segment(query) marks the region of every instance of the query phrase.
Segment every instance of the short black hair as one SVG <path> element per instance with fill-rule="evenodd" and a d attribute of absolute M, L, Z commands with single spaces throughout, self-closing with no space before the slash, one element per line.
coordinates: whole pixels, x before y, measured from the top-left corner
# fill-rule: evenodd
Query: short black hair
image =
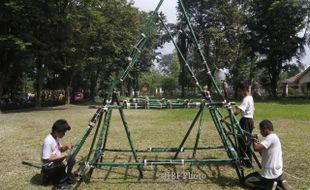
<path fill-rule="evenodd" d="M 260 128 L 270 129 L 268 130 L 273 131 L 274 129 L 273 130 L 273 125 L 271 121 L 267 120 L 262 120 L 259 124 Z"/>
<path fill-rule="evenodd" d="M 249 90 L 247 89 L 249 89 L 249 85 L 247 81 L 243 81 L 244 82 L 240 82 L 238 85 L 238 89 L 244 90 L 243 89 Z"/>
<path fill-rule="evenodd" d="M 56 132 L 54 131 L 61 132 L 66 132 L 66 131 L 71 129 L 70 125 L 68 124 L 66 120 L 62 119 L 57 120 L 53 125 L 52 128 L 52 132 Z"/>

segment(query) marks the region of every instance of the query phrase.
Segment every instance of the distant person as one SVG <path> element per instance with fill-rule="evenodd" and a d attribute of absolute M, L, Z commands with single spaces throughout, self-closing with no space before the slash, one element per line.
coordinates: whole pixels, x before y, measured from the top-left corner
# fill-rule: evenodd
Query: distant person
<path fill-rule="evenodd" d="M 261 142 L 259 143 L 257 136 L 258 135 L 254 135 L 253 147 L 255 151 L 260 152 L 262 156 L 262 167 L 260 171 L 252 173 L 245 177 L 244 184 L 248 187 L 252 189 L 275 189 L 278 184 L 281 188 L 285 190 L 290 189 L 287 183 L 287 181 L 282 179 L 283 171 L 283 165 L 282 152 L 280 140 L 278 136 L 274 133 L 273 124 L 268 120 L 264 120 L 259 123 L 260 131 L 261 135 L 266 138 Z"/>
<path fill-rule="evenodd" d="M 75 183 L 75 178 L 71 172 L 74 164 L 75 164 L 75 160 L 68 159 L 67 155 L 62 155 L 63 152 L 65 152 L 73 147 L 73 145 L 69 145 L 63 146 L 60 143 L 60 139 L 64 137 L 66 132 L 72 128 L 69 125 L 66 120 L 60 119 L 53 124 L 51 133 L 45 138 L 42 147 L 42 157 L 41 157 L 43 164 L 42 172 L 43 176 L 43 183 L 47 184 L 48 183 L 52 183 L 58 185 L 62 188 L 70 184 Z"/>
<path fill-rule="evenodd" d="M 245 152 L 245 154 L 241 155 L 244 157 L 246 156 L 250 159 L 244 162 L 247 167 L 252 167 L 252 157 L 251 150 L 249 147 L 250 143 L 251 143 L 248 137 L 252 136 L 252 132 L 254 127 L 254 120 L 253 122 L 255 108 L 254 105 L 254 101 L 252 96 L 250 92 L 249 91 L 249 86 L 244 83 L 241 83 L 238 88 L 238 89 L 243 97 L 243 99 L 240 105 L 236 107 L 235 112 L 234 110 L 234 115 L 238 116 L 241 112 L 241 118 L 239 122 L 239 123 L 241 127 L 245 132 L 246 142 L 240 138 L 239 143 L 241 147 Z M 227 117 L 222 118 L 222 121 L 226 120 L 229 116 L 225 116 Z"/>

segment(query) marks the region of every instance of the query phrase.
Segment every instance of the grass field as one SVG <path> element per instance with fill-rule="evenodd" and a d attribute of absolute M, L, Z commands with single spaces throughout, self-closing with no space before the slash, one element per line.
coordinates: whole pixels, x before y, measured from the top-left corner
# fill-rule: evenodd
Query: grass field
<path fill-rule="evenodd" d="M 10 112 L 0 114 L 0 189 L 52 189 L 52 186 L 41 186 L 40 169 L 38 169 L 20 164 L 24 160 L 40 162 L 40 154 L 42 141 L 49 132 L 54 121 L 60 118 L 67 119 L 72 128 L 62 140 L 62 145 L 71 142 L 75 143 L 82 135 L 91 117 L 95 113 L 95 109 L 90 109 L 86 106 L 69 105 L 56 107 Z M 89 184 L 82 183 L 78 189 L 210 189 L 244 189 L 239 183 L 234 169 L 229 166 L 208 165 L 193 168 L 194 179 L 174 179 L 170 175 L 175 174 L 186 175 L 187 166 L 148 166 L 144 168 L 144 179 L 139 179 L 136 167 L 104 167 L 96 169 Z M 258 133 L 258 122 L 263 119 L 270 119 L 274 123 L 275 129 L 282 142 L 285 175 L 290 185 L 295 189 L 310 189 L 310 101 L 288 102 L 262 102 L 256 103 L 255 122 L 256 127 L 253 132 Z M 176 147 L 181 141 L 198 109 L 185 109 L 183 110 L 125 110 L 126 116 L 136 148 L 144 149 L 150 147 Z M 129 148 L 125 133 L 120 120 L 119 113 L 115 110 L 112 115 L 111 130 L 107 144 L 107 148 Z M 200 143 L 201 146 L 220 145 L 218 135 L 208 113 L 206 116 Z M 106 160 L 115 161 L 132 159 L 129 153 L 106 153 Z M 197 158 L 210 157 L 217 157 L 226 158 L 224 152 L 218 151 L 198 151 Z M 153 159 L 167 157 L 171 154 L 149 154 L 139 154 L 140 159 Z M 91 139 L 89 139 L 81 151 L 77 158 L 78 159 L 87 154 Z M 196 127 L 186 145 L 192 148 L 196 132 Z M 183 152 L 180 156 L 185 158 L 191 155 Z M 247 174 L 253 170 L 246 170 Z"/>

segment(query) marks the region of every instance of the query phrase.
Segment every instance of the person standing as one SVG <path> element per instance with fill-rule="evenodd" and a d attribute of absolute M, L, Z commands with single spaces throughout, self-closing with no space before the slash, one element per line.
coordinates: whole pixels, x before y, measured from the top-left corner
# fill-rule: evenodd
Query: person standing
<path fill-rule="evenodd" d="M 240 114 L 241 114 L 241 118 L 239 122 L 240 126 L 245 132 L 245 138 L 239 138 L 238 141 L 241 148 L 241 154 L 242 158 L 247 156 L 249 160 L 245 160 L 245 165 L 248 167 L 252 167 L 252 153 L 250 148 L 251 142 L 250 137 L 252 136 L 252 132 L 254 127 L 254 113 L 255 109 L 254 104 L 254 100 L 249 90 L 249 86 L 245 83 L 241 83 L 238 88 L 243 98 L 241 103 L 238 107 L 237 105 L 234 114 L 236 116 Z M 224 121 L 230 116 L 225 116 L 227 117 L 222 118 L 222 121 Z"/>

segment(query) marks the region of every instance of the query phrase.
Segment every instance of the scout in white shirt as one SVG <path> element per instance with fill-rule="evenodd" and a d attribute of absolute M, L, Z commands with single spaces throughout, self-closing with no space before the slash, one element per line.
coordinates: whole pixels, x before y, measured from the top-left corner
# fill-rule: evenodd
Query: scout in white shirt
<path fill-rule="evenodd" d="M 241 118 L 239 122 L 241 128 L 247 133 L 245 137 L 245 142 L 242 137 L 238 139 L 238 142 L 241 148 L 240 153 L 242 158 L 249 158 L 244 160 L 245 163 L 244 163 L 246 167 L 252 167 L 252 153 L 250 148 L 251 144 L 251 140 L 250 140 L 249 136 L 252 136 L 252 132 L 254 127 L 254 120 L 253 122 L 255 108 L 254 107 L 254 101 L 252 96 L 250 92 L 249 91 L 249 86 L 244 83 L 240 83 L 238 87 L 243 98 L 242 103 L 238 106 L 236 106 L 236 108 L 234 112 L 234 115 L 239 115 L 241 112 Z M 222 117 L 222 121 L 226 120 L 229 116 L 227 116 L 223 118 Z"/>
<path fill-rule="evenodd" d="M 42 173 L 43 175 L 43 182 L 46 183 L 62 184 L 63 185 L 66 183 L 74 183 L 75 180 L 71 172 L 73 166 L 75 162 L 73 159 L 70 163 L 67 163 L 67 155 L 62 155 L 62 153 L 72 148 L 74 146 L 70 145 L 62 146 L 60 143 L 60 139 L 64 137 L 66 132 L 72 128 L 69 125 L 66 120 L 61 119 L 56 121 L 53 125 L 51 133 L 47 135 L 43 142 L 42 149 L 41 159 L 43 163 Z"/>
<path fill-rule="evenodd" d="M 262 156 L 262 161 L 261 163 L 262 167 L 260 171 L 249 174 L 245 179 L 245 185 L 254 189 L 271 189 L 275 182 L 279 184 L 284 189 L 289 189 L 286 181 L 282 179 L 283 169 L 283 164 L 281 144 L 279 138 L 274 132 L 272 123 L 268 120 L 264 120 L 259 123 L 260 128 L 260 132 L 263 137 L 266 137 L 263 141 L 259 143 L 256 136 L 253 137 L 257 140 L 253 141 L 253 146 L 254 150 L 260 152 Z"/>

